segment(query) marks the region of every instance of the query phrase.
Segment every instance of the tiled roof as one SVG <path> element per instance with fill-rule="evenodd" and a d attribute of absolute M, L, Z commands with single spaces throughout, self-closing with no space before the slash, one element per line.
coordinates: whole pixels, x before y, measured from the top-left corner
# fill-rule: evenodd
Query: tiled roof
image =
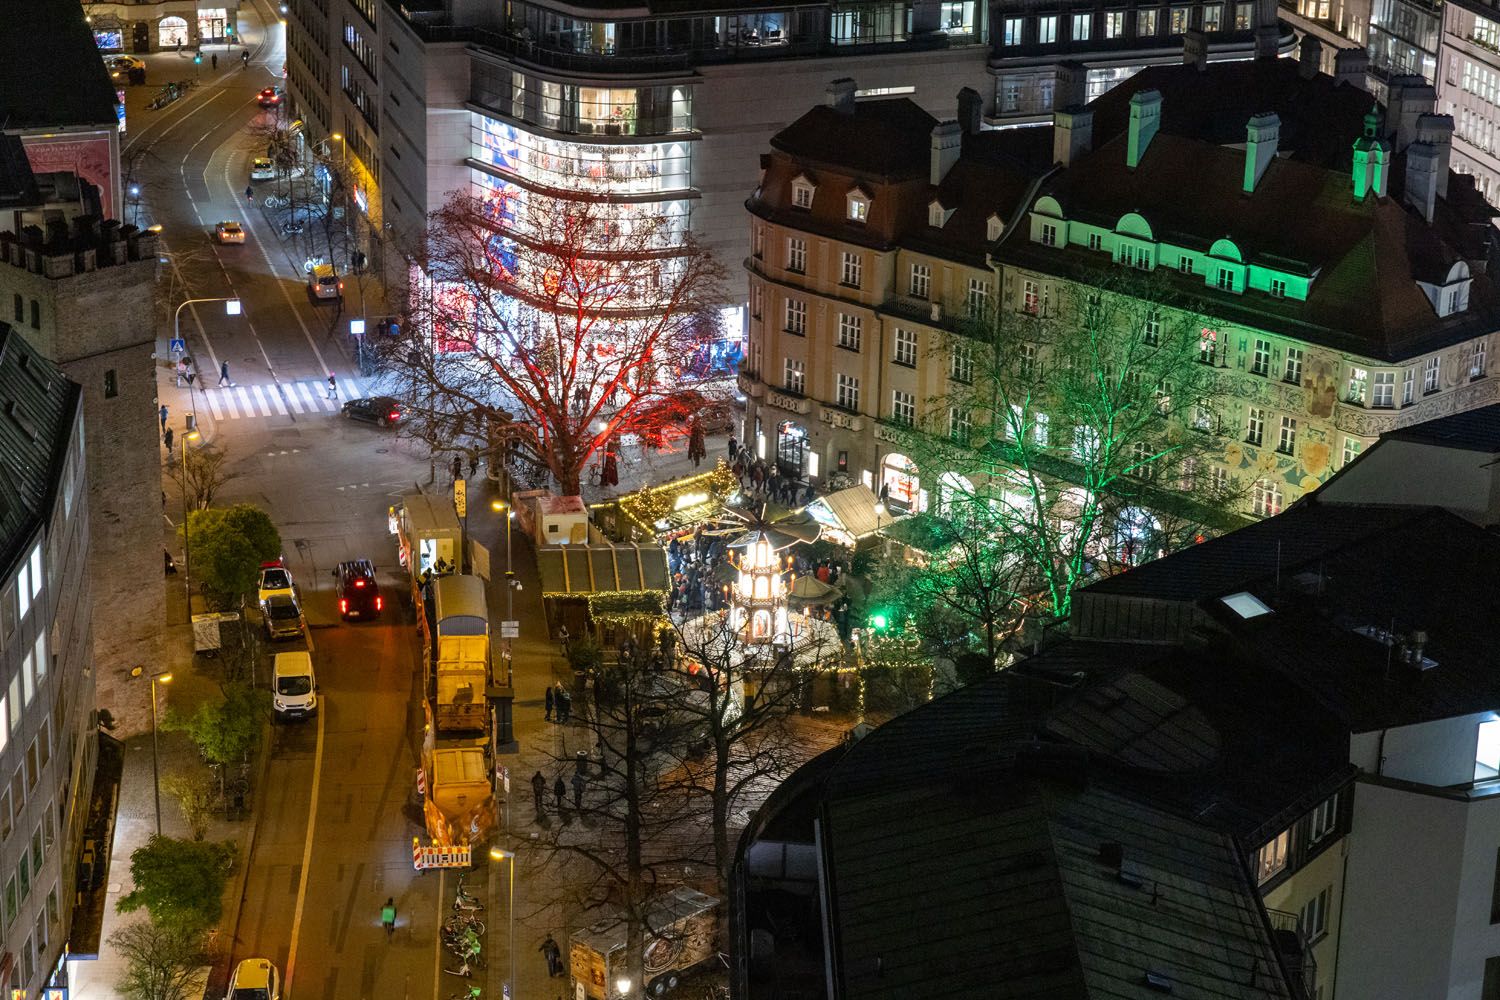
<path fill-rule="evenodd" d="M 909 98 L 858 101 L 847 112 L 825 105 L 815 107 L 775 135 L 771 146 L 797 158 L 836 165 L 842 170 L 893 179 L 924 175 L 928 168 L 931 131 L 939 122 Z"/>
<path fill-rule="evenodd" d="M 67 450 L 68 438 L 80 400 L 80 390 L 26 342 L 19 332 L 0 321 L 0 573 L 7 579 L 14 573 L 17 562 L 24 557 L 27 544 L 50 515 Z"/>
<path fill-rule="evenodd" d="M 1493 454 L 1500 453 L 1500 403 L 1430 420 L 1386 433 L 1382 437 L 1418 442 L 1440 446 Z"/>
<path fill-rule="evenodd" d="M 62 0 L 5 0 L 0 25 L 0 129 L 13 130 L 56 127 L 112 125 L 116 122 L 116 94 L 80 5 Z"/>

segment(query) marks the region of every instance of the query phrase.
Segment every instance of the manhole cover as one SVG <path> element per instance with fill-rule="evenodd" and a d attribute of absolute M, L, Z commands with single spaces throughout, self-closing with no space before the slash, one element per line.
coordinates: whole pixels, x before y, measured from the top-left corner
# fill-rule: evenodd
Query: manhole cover
<path fill-rule="evenodd" d="M 389 453 L 389 449 L 383 448 L 379 448 L 375 450 L 377 454 L 384 454 Z"/>

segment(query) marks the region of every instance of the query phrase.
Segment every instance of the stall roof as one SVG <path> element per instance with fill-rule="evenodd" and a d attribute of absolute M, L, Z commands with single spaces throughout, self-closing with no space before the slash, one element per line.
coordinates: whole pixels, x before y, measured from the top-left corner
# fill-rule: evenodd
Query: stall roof
<path fill-rule="evenodd" d="M 843 596 L 843 591 L 810 575 L 801 575 L 796 578 L 788 594 L 791 599 L 811 604 L 831 603 Z"/>
<path fill-rule="evenodd" d="M 457 515 L 451 498 L 445 495 L 433 495 L 419 488 L 416 492 L 402 497 L 401 501 L 414 532 L 419 536 L 428 536 L 457 538 L 461 533 Z"/>
<path fill-rule="evenodd" d="M 539 549 L 537 557 L 544 595 L 551 596 L 570 594 L 585 595 L 608 592 L 663 591 L 669 590 L 669 576 L 665 551 L 657 545 L 622 544 L 549 546 Z"/>
<path fill-rule="evenodd" d="M 876 531 L 878 527 L 894 522 L 895 516 L 877 518 L 874 510 L 879 500 L 870 488 L 861 484 L 829 494 L 814 501 L 808 505 L 810 511 L 819 509 L 831 515 L 854 539 L 862 538 Z M 818 514 L 814 512 L 813 517 L 817 518 Z"/>

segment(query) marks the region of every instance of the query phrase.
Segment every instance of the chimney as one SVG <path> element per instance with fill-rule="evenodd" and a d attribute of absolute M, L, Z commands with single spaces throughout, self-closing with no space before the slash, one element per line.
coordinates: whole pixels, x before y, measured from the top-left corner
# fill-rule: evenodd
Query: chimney
<path fill-rule="evenodd" d="M 1077 106 L 1054 112 L 1054 163 L 1067 167 L 1092 149 L 1093 111 Z"/>
<path fill-rule="evenodd" d="M 1054 108 L 1068 108 L 1087 104 L 1087 67 L 1076 61 L 1062 61 L 1055 65 Z"/>
<path fill-rule="evenodd" d="M 1417 137 L 1417 123 L 1420 116 L 1433 112 L 1436 102 L 1435 89 L 1420 76 L 1404 75 L 1392 78 L 1389 84 L 1385 125 L 1385 136 L 1393 140 L 1392 149 L 1397 153 L 1404 151 Z"/>
<path fill-rule="evenodd" d="M 853 78 L 841 78 L 831 81 L 826 90 L 826 101 L 827 105 L 842 113 L 850 114 L 854 111 L 856 86 Z"/>
<path fill-rule="evenodd" d="M 1405 202 L 1419 211 L 1429 223 L 1433 221 L 1437 198 L 1446 197 L 1453 128 L 1452 116 L 1425 114 L 1419 117 L 1417 139 L 1406 149 Z"/>
<path fill-rule="evenodd" d="M 982 129 L 982 111 L 983 99 L 979 93 L 972 88 L 966 87 L 959 91 L 957 96 L 958 114 L 958 120 L 964 133 L 969 135 L 978 134 Z"/>
<path fill-rule="evenodd" d="M 1384 197 L 1387 191 L 1390 148 L 1388 141 L 1380 136 L 1380 117 L 1373 109 L 1364 116 L 1363 134 L 1353 145 L 1352 181 L 1354 200 L 1363 202 L 1368 194 L 1378 198 Z"/>
<path fill-rule="evenodd" d="M 1320 72 L 1322 43 L 1310 33 L 1304 34 L 1299 44 L 1299 76 L 1305 80 L 1311 80 Z"/>
<path fill-rule="evenodd" d="M 1336 86 L 1348 85 L 1363 90 L 1368 90 L 1369 59 L 1367 49 L 1362 48 L 1342 49 L 1335 53 L 1335 68 L 1334 77 Z"/>
<path fill-rule="evenodd" d="M 1278 16 L 1278 7 L 1277 0 L 1254 0 L 1253 22 L 1254 34 L 1254 56 L 1258 59 L 1275 59 L 1279 57 L 1281 31 Z"/>
<path fill-rule="evenodd" d="M 1243 186 L 1244 193 L 1253 193 L 1270 163 L 1275 159 L 1278 148 L 1280 119 L 1275 113 L 1262 113 L 1251 117 L 1247 124 L 1247 136 Z"/>
<path fill-rule="evenodd" d="M 1208 44 L 1206 34 L 1199 28 L 1189 28 L 1183 36 L 1184 57 L 1183 61 L 1185 65 L 1193 65 L 1201 72 L 1206 72 L 1208 61 Z"/>
<path fill-rule="evenodd" d="M 1161 93 L 1153 88 L 1134 93 L 1130 100 L 1130 108 L 1126 167 L 1133 169 L 1138 166 L 1158 129 L 1160 120 L 1162 99 Z"/>
<path fill-rule="evenodd" d="M 939 185 L 959 159 L 961 152 L 963 131 L 958 122 L 948 121 L 939 124 L 932 129 L 931 136 L 930 167 L 930 183 L 934 186 Z"/>

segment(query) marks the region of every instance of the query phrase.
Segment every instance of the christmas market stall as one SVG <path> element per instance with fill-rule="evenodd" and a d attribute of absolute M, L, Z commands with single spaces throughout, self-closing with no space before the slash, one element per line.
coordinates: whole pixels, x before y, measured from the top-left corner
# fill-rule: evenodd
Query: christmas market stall
<path fill-rule="evenodd" d="M 665 551 L 655 544 L 602 544 L 542 546 L 537 555 L 549 632 L 558 636 L 563 628 L 570 637 L 590 636 L 604 649 L 614 648 L 627 635 L 643 646 L 654 646 L 657 633 L 665 623 L 665 601 L 670 584 Z"/>
<path fill-rule="evenodd" d="M 719 520 L 740 487 L 733 472 L 721 459 L 714 468 L 706 472 L 647 487 L 592 507 L 594 522 L 608 536 L 621 542 L 644 542 L 650 540 L 665 544 L 673 538 L 694 531 L 699 525 Z"/>
<path fill-rule="evenodd" d="M 800 512 L 787 520 L 776 524 L 777 529 L 789 530 L 796 520 L 809 520 L 821 527 L 820 537 L 852 549 L 881 530 L 895 522 L 895 516 L 887 510 L 869 488 L 861 484 L 828 494 L 813 501 Z"/>

